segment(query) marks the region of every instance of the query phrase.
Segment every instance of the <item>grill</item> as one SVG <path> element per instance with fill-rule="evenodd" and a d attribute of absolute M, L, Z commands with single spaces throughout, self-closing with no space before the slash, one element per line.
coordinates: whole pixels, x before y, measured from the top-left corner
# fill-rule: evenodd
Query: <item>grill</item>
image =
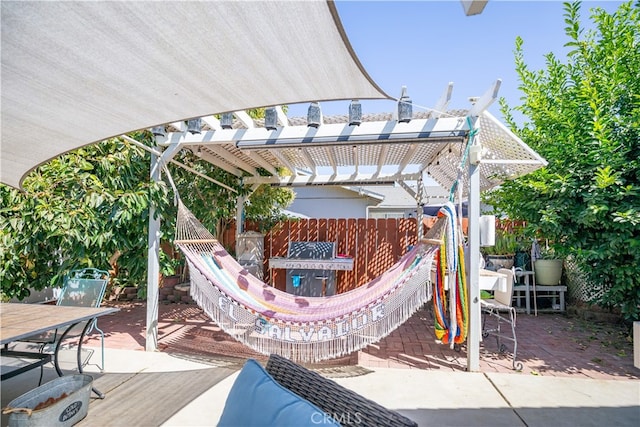
<path fill-rule="evenodd" d="M 334 295 L 336 291 L 336 270 L 353 270 L 353 258 L 336 257 L 336 247 L 334 242 L 289 242 L 287 258 L 270 258 L 269 267 L 273 269 L 286 269 L 286 291 L 291 294 L 303 296 L 318 297 Z"/>

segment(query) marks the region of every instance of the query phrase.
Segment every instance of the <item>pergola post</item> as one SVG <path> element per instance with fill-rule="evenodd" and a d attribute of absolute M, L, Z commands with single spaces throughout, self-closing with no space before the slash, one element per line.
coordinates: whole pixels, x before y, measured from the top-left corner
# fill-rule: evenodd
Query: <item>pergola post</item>
<path fill-rule="evenodd" d="M 152 201 L 149 207 L 148 263 L 147 295 L 146 344 L 146 351 L 156 351 L 158 346 L 158 315 L 159 293 L 160 269 L 159 261 L 160 239 L 160 220 L 158 216 L 156 219 L 156 208 Z M 162 168 L 167 165 L 181 148 L 180 142 L 172 142 L 164 151 L 148 150 L 151 154 L 150 167 L 150 179 L 156 183 L 160 181 Z M 172 182 L 170 175 L 168 179 Z"/>
<path fill-rule="evenodd" d="M 238 241 L 239 235 L 244 232 L 244 208 L 245 196 L 238 196 L 236 199 L 236 242 Z"/>
<path fill-rule="evenodd" d="M 479 372 L 479 347 L 481 336 L 481 320 L 479 279 L 480 275 L 480 232 L 479 228 L 480 206 L 480 143 L 475 143 L 469 149 L 469 195 L 468 218 L 469 265 L 467 269 L 468 273 L 469 298 L 469 328 L 467 340 L 467 370 L 471 372 Z M 478 122 L 477 118 L 474 122 L 474 129 L 478 130 Z"/>
<path fill-rule="evenodd" d="M 424 190 L 422 174 L 418 180 L 416 196 L 417 206 L 416 218 L 417 224 L 417 238 L 419 242 L 424 236 L 424 230 L 423 219 L 424 213 L 423 190 Z"/>
<path fill-rule="evenodd" d="M 160 271 L 159 262 L 160 234 L 160 219 L 155 214 L 155 205 L 151 203 L 149 209 L 148 259 L 147 278 L 147 295 L 146 328 L 146 351 L 156 351 L 158 346 L 158 326 L 159 282 Z M 161 169 L 158 164 L 159 156 L 152 153 L 150 165 L 150 177 L 152 181 L 159 182 L 161 178 Z"/>

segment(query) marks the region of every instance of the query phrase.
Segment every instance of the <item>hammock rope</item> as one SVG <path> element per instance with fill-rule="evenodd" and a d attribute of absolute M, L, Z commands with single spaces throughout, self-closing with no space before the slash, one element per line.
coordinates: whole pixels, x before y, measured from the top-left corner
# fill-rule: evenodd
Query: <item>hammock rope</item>
<path fill-rule="evenodd" d="M 439 250 L 441 240 L 437 239 L 440 226 L 434 226 L 426 238 L 421 240 L 395 264 L 374 280 L 348 292 L 326 297 L 302 297 L 283 292 L 259 280 L 242 267 L 179 200 L 175 242 L 185 256 L 191 273 L 191 297 L 223 330 L 242 343 L 263 354 L 275 353 L 300 362 L 315 362 L 349 354 L 385 337 L 403 323 L 431 298 L 432 286 L 428 285 L 434 257 Z"/>

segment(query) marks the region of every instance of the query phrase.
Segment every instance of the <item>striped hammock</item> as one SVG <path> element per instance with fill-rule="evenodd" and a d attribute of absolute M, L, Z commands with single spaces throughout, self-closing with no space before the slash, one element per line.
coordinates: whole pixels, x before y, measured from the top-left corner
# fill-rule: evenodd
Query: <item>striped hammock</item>
<path fill-rule="evenodd" d="M 189 265 L 191 281 L 190 293 L 194 300 L 226 333 L 253 349 L 264 354 L 275 353 L 299 362 L 315 362 L 349 354 L 383 338 L 404 322 L 431 298 L 432 288 L 429 284 L 434 256 L 440 246 L 441 240 L 425 239 L 419 242 L 395 264 L 380 276 L 368 283 L 348 292 L 326 297 L 306 297 L 293 295 L 279 290 L 259 280 L 238 263 L 179 200 L 175 243 L 182 251 Z"/>

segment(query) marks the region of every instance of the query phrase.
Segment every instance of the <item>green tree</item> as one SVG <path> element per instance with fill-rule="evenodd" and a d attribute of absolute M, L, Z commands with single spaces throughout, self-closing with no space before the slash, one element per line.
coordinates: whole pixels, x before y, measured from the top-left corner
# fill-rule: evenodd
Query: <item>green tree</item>
<path fill-rule="evenodd" d="M 40 289 L 61 284 L 63 275 L 73 268 L 94 267 L 105 269 L 117 260 L 117 281 L 122 284 L 139 285 L 139 293 L 143 293 L 146 284 L 148 220 L 149 206 L 153 203 L 161 220 L 161 238 L 166 242 L 173 242 L 176 212 L 170 187 L 163 181 L 156 183 L 149 180 L 149 153 L 119 138 L 114 138 L 61 156 L 39 167 L 25 179 L 22 191 L 0 184 L 0 281 L 3 297 L 25 297 L 29 288 Z M 235 216 L 237 194 L 171 165 L 170 170 L 183 201 L 211 231 L 220 231 L 227 219 Z M 293 200 L 292 190 L 261 186 L 251 196 L 246 217 L 255 220 L 271 219 Z M 239 194 L 248 195 L 250 191 L 239 179 L 183 150 L 177 157 L 197 170 L 237 190 Z M 161 273 L 174 274 L 175 263 L 161 251 Z M 129 135 L 148 146 L 154 145 L 151 133 L 144 131 Z"/>
<path fill-rule="evenodd" d="M 109 268 L 109 260 L 118 258 L 120 279 L 138 281 L 146 276 L 146 263 L 140 259 L 147 245 L 145 236 L 148 225 L 148 210 L 150 201 L 166 207 L 167 189 L 164 183 L 152 183 L 149 179 L 149 157 L 144 150 L 117 139 L 111 139 L 98 144 L 85 147 L 59 157 L 39 167 L 25 179 L 22 191 L 0 184 L 0 253 L 0 278 L 3 296 L 28 296 L 28 287 L 40 289 L 46 286 L 59 285 L 65 273 L 71 269 L 84 267 Z M 131 136 L 151 144 L 147 133 L 138 133 Z"/>
<path fill-rule="evenodd" d="M 627 320 L 637 320 L 640 313 L 640 11 L 640 1 L 623 3 L 615 13 L 609 14 L 599 8 L 592 9 L 590 16 L 595 27 L 587 31 L 580 25 L 580 2 L 564 4 L 568 55 L 565 63 L 551 53 L 546 55 L 546 70 L 532 71 L 525 64 L 523 42 L 519 37 L 516 41 L 515 62 L 522 93 L 522 104 L 511 109 L 501 99 L 501 110 L 510 128 L 549 162 L 547 167 L 507 183 L 487 195 L 486 201 L 511 218 L 527 221 L 542 236 L 553 242 L 557 253 L 574 256 L 593 286 L 592 300 L 603 306 L 619 308 Z M 514 111 L 520 111 L 528 120 L 520 127 L 513 118 Z"/>

